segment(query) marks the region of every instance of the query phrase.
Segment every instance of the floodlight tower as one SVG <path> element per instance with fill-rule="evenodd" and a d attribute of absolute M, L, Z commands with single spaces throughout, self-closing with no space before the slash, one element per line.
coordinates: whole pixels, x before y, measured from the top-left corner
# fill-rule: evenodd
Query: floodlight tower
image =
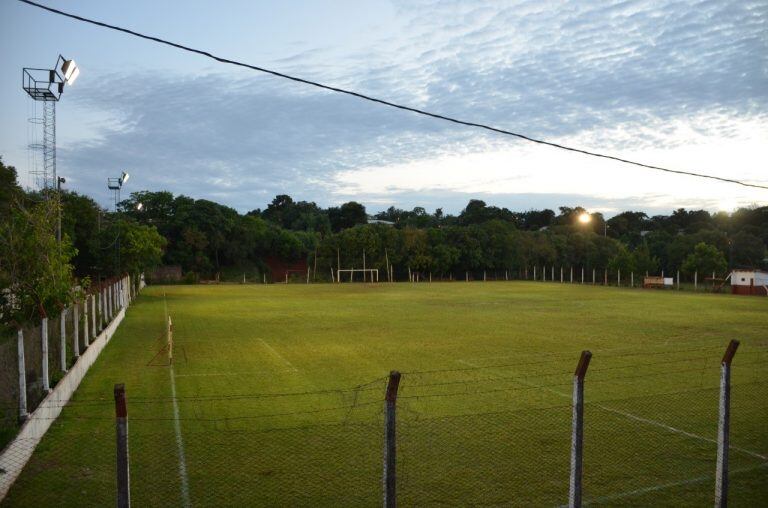
<path fill-rule="evenodd" d="M 115 211 L 117 211 L 117 206 L 120 201 L 120 192 L 123 184 L 128 180 L 130 175 L 127 172 L 123 171 L 120 177 L 114 178 L 109 178 L 107 183 L 108 189 L 113 191 L 113 199 L 114 203 Z"/>
<path fill-rule="evenodd" d="M 57 189 L 58 183 L 56 172 L 56 104 L 60 99 L 66 85 L 73 85 L 80 72 L 74 60 L 67 60 L 60 54 L 53 69 L 23 68 L 23 79 L 22 88 L 33 100 L 43 102 L 43 113 L 41 118 L 31 118 L 31 122 L 42 126 L 43 136 L 42 143 L 29 145 L 34 150 L 41 151 L 43 155 L 43 161 L 42 168 L 34 167 L 30 172 L 35 175 L 35 183 L 42 190 Z"/>

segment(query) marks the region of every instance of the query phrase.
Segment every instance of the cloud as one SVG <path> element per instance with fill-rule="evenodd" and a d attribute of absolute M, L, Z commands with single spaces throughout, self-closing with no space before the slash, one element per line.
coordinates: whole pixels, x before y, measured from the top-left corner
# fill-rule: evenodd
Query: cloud
<path fill-rule="evenodd" d="M 410 2 L 397 3 L 396 21 L 374 46 L 345 51 L 297 45 L 296 53 L 274 60 L 280 70 L 463 119 L 490 124 L 534 136 L 586 143 L 586 148 L 627 153 L 656 164 L 687 163 L 679 155 L 684 147 L 734 138 L 747 139 L 743 126 L 765 130 L 768 116 L 768 6 L 763 2 L 692 2 L 687 4 L 634 1 L 593 4 L 578 2 Z M 136 176 L 131 185 L 217 199 L 242 210 L 263 206 L 273 194 L 286 193 L 324 203 L 355 197 L 374 203 L 395 200 L 402 205 L 434 202 L 436 197 L 489 192 L 489 187 L 499 186 L 498 176 L 479 167 L 457 166 L 468 177 L 449 180 L 438 170 L 412 173 L 447 159 L 471 161 L 472 157 L 526 149 L 520 141 L 427 118 L 257 74 L 221 67 L 214 74 L 196 75 L 165 73 L 114 74 L 87 85 L 69 99 L 103 122 L 98 137 L 84 139 L 60 150 L 60 162 L 74 178 L 75 185 L 89 189 L 126 167 Z M 574 193 L 547 193 L 599 200 L 612 208 L 618 195 L 629 205 L 659 206 L 653 189 L 637 196 L 622 189 L 621 181 L 598 192 L 584 180 Z M 581 160 L 542 158 L 534 163 L 527 152 L 530 166 L 550 180 L 563 179 L 563 165 L 583 165 Z M 417 188 L 386 178 L 387 170 L 403 173 L 421 182 Z M 509 176 L 511 182 L 528 176 L 520 164 Z M 503 184 L 495 195 L 514 195 Z M 708 198 L 697 201 L 704 207 L 712 203 Z M 675 206 L 673 193 L 665 206 Z M 735 189 L 720 187 L 725 194 Z"/>

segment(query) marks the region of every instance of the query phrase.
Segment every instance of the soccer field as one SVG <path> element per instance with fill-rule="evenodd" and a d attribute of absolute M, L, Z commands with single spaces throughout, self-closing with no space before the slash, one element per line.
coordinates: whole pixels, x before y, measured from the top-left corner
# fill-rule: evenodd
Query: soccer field
<path fill-rule="evenodd" d="M 372 506 L 381 505 L 384 389 L 389 370 L 403 372 L 398 401 L 398 501 L 402 506 L 473 505 L 553 506 L 568 503 L 572 378 L 581 350 L 594 353 L 585 384 L 584 504 L 701 506 L 713 504 L 720 360 L 730 339 L 742 341 L 733 363 L 730 500 L 732 506 L 768 506 L 768 299 L 534 282 L 404 284 L 158 286 L 146 288 L 68 406 L 47 434 L 2 506 L 108 506 L 115 501 L 115 462 L 114 383 L 125 383 L 128 405 L 132 500 L 135 506 Z M 174 363 L 168 365 L 164 318 L 169 313 L 174 323 Z"/>

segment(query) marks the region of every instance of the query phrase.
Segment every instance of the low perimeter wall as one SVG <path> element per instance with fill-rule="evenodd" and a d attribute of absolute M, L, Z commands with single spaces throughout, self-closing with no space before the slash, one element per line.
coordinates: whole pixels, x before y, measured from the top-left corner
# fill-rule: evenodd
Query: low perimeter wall
<path fill-rule="evenodd" d="M 125 316 L 124 307 L 83 353 L 56 386 L 44 399 L 33 413 L 31 413 L 14 440 L 0 453 L 0 500 L 1 502 L 32 455 L 37 445 L 73 395 L 82 380 L 110 339 Z"/>

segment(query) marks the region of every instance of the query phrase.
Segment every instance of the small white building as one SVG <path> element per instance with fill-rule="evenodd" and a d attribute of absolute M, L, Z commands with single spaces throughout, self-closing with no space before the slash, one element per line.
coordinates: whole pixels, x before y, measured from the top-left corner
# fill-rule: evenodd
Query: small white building
<path fill-rule="evenodd" d="M 732 292 L 734 294 L 768 296 L 768 271 L 756 270 L 736 269 L 731 272 L 730 277 Z"/>

